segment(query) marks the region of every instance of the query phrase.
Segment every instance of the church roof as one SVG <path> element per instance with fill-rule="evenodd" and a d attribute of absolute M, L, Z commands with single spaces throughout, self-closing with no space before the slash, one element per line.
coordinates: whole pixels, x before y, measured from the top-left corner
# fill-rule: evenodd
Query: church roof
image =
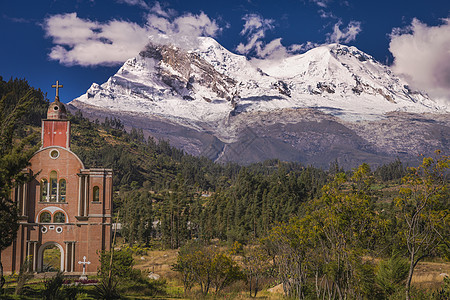
<path fill-rule="evenodd" d="M 67 119 L 67 112 L 65 107 L 63 103 L 60 102 L 59 97 L 59 88 L 61 88 L 64 86 L 59 84 L 59 81 L 56 81 L 56 84 L 51 87 L 56 88 L 56 92 L 55 101 L 51 103 L 48 109 L 47 114 L 47 119 L 60 119 L 64 120 Z"/>
<path fill-rule="evenodd" d="M 63 119 L 63 120 L 67 119 L 67 112 L 65 107 L 64 104 L 59 101 L 59 97 L 56 97 L 54 102 L 51 103 L 48 109 L 47 114 L 47 119 Z"/>

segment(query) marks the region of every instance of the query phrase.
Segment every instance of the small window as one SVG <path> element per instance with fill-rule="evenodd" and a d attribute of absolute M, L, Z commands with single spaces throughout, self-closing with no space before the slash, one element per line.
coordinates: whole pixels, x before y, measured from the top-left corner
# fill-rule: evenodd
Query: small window
<path fill-rule="evenodd" d="M 54 159 L 57 159 L 59 156 L 59 151 L 55 149 L 50 152 L 50 157 Z"/>
<path fill-rule="evenodd" d="M 50 202 L 56 202 L 57 200 L 58 185 L 57 178 L 57 173 L 56 171 L 52 171 L 50 174 Z"/>
<path fill-rule="evenodd" d="M 49 212 L 42 212 L 39 218 L 39 222 L 42 223 L 50 223 L 51 221 L 51 216 Z"/>
<path fill-rule="evenodd" d="M 98 186 L 94 186 L 93 191 L 93 200 L 94 202 L 98 202 L 100 201 L 99 192 L 99 188 Z"/>
<path fill-rule="evenodd" d="M 56 212 L 54 215 L 54 223 L 65 223 L 65 217 L 64 213 L 60 212 Z"/>
<path fill-rule="evenodd" d="M 66 180 L 64 179 L 60 179 L 59 184 L 59 202 L 66 202 Z"/>
<path fill-rule="evenodd" d="M 40 186 L 40 200 L 41 202 L 48 201 L 48 183 L 47 179 L 43 178 L 45 179 L 41 179 Z"/>

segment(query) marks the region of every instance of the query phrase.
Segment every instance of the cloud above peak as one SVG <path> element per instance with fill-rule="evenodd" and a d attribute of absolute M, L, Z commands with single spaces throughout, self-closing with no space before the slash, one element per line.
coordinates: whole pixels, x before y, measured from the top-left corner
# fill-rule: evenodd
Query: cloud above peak
<path fill-rule="evenodd" d="M 357 35 L 362 31 L 361 24 L 361 22 L 355 21 L 350 21 L 348 25 L 344 28 L 341 31 L 341 27 L 343 24 L 341 20 L 340 20 L 334 25 L 333 30 L 333 32 L 328 34 L 327 38 L 327 42 L 330 43 L 348 43 L 355 40 Z"/>
<path fill-rule="evenodd" d="M 404 75 L 408 80 L 413 88 L 426 91 L 435 99 L 448 105 L 450 102 L 450 19 L 443 19 L 441 25 L 433 26 L 428 26 L 417 19 L 413 19 L 410 25 L 404 28 L 394 28 L 390 36 L 391 39 L 389 49 L 394 58 L 393 69 L 396 73 Z"/>
<path fill-rule="evenodd" d="M 148 33 L 146 29 L 137 24 L 123 21 L 114 20 L 104 23 L 97 22 L 79 18 L 76 13 L 54 15 L 45 20 L 44 28 L 48 37 L 52 38 L 54 44 L 49 55 L 50 59 L 59 61 L 62 64 L 70 66 L 75 65 L 89 66 L 94 65 L 112 65 L 122 62 L 136 54 L 136 49 L 142 49 L 147 42 Z"/>
<path fill-rule="evenodd" d="M 203 12 L 196 14 L 188 13 L 178 16 L 174 10 L 164 10 L 158 2 L 152 7 L 148 7 L 144 25 L 122 20 L 112 20 L 105 22 L 99 22 L 81 18 L 75 13 L 59 14 L 48 17 L 45 21 L 43 26 L 47 37 L 52 39 L 54 45 L 50 51 L 49 58 L 68 66 L 79 65 L 83 66 L 106 65 L 117 65 L 138 54 L 150 40 L 155 43 L 173 44 L 180 47 L 189 48 L 195 47 L 198 36 L 216 36 L 221 30 L 216 21 L 211 19 Z M 145 2 L 136 0 L 121 0 L 120 2 L 144 7 Z"/>
<path fill-rule="evenodd" d="M 276 38 L 268 42 L 264 41 L 267 32 L 275 28 L 275 21 L 272 19 L 267 19 L 258 14 L 247 14 L 241 19 L 245 21 L 243 28 L 240 33 L 241 35 L 246 37 L 247 43 L 239 43 L 235 51 L 241 54 L 253 56 L 259 58 L 267 58 L 274 59 L 283 58 L 295 53 L 311 49 L 313 44 L 309 42 L 304 44 L 295 44 L 285 47 L 281 42 L 283 38 Z"/>
<path fill-rule="evenodd" d="M 274 19 L 266 19 L 261 16 L 257 14 L 247 14 L 242 18 L 245 22 L 240 34 L 247 37 L 247 44 L 239 43 L 237 47 L 236 46 L 236 51 L 241 54 L 248 54 L 253 51 L 256 52 L 256 56 L 262 57 L 266 56 L 269 49 L 265 50 L 266 46 L 262 39 L 266 36 L 266 32 L 274 28 Z M 277 42 L 275 42 L 269 47 L 273 50 Z"/>

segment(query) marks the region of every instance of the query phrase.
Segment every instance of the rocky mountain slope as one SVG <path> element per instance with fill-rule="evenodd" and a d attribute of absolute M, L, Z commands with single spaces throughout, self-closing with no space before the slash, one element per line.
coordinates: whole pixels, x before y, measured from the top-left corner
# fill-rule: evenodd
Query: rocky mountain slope
<path fill-rule="evenodd" d="M 393 74 L 389 68 L 377 62 L 369 55 L 355 48 L 337 44 L 321 46 L 302 54 L 275 60 L 249 60 L 243 56 L 231 53 L 211 38 L 199 38 L 199 48 L 189 51 L 171 46 L 149 44 L 137 57 L 129 59 L 118 72 L 101 85 L 94 83 L 86 93 L 70 103 L 71 109 L 79 109 L 92 118 L 119 117 L 127 126 L 141 128 L 154 137 L 167 139 L 174 145 L 194 155 L 203 155 L 218 161 L 234 161 L 246 163 L 272 158 L 298 161 L 324 166 L 336 158 L 350 167 L 364 161 L 377 164 L 399 157 L 405 160 L 415 159 L 419 153 L 428 153 L 436 149 L 449 149 L 450 137 L 449 108 L 439 105 L 423 93 L 411 90 L 406 82 Z"/>

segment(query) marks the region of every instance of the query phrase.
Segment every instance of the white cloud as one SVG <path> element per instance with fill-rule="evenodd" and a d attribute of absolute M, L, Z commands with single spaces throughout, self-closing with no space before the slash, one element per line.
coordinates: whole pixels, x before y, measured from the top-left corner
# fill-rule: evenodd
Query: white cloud
<path fill-rule="evenodd" d="M 273 26 L 274 20 L 272 19 L 265 19 L 261 16 L 257 14 L 247 14 L 242 18 L 245 22 L 244 27 L 241 32 L 241 35 L 243 35 L 251 33 L 259 33 L 263 36 L 264 36 L 266 31 L 274 28 L 274 24 Z"/>
<path fill-rule="evenodd" d="M 171 10 L 163 10 L 158 2 L 153 7 L 149 8 L 145 26 L 126 21 L 114 20 L 103 23 L 80 18 L 74 13 L 54 15 L 45 20 L 44 27 L 47 36 L 53 40 L 54 45 L 48 57 L 65 65 L 80 65 L 84 66 L 101 65 L 113 65 L 120 64 L 129 58 L 138 54 L 148 42 L 172 44 L 176 46 L 190 48 L 195 46 L 196 37 L 203 36 L 214 36 L 221 31 L 215 20 L 211 20 L 207 15 L 202 12 L 196 15 L 189 13 L 176 17 L 176 13 Z M 123 0 L 129 4 L 139 5 L 143 1 Z"/>
<path fill-rule="evenodd" d="M 263 47 L 260 46 L 257 52 L 259 57 L 268 57 L 270 56 L 271 58 L 278 57 L 285 57 L 289 54 L 288 53 L 287 49 L 281 44 L 281 38 L 278 38 L 273 40 Z"/>
<path fill-rule="evenodd" d="M 241 43 L 237 46 L 236 51 L 241 54 L 248 54 L 252 51 L 256 51 L 257 56 L 263 57 L 262 54 L 264 52 L 264 44 L 262 40 L 265 36 L 267 31 L 274 28 L 274 19 L 265 19 L 261 16 L 256 14 L 248 14 L 241 18 L 245 21 L 244 26 L 240 34 L 243 35 L 247 35 L 247 44 Z"/>
<path fill-rule="evenodd" d="M 196 15 L 189 13 L 183 15 L 175 18 L 168 17 L 174 14 L 167 14 L 167 18 L 160 13 L 149 13 L 147 17 L 147 25 L 149 29 L 149 39 L 154 43 L 170 44 L 187 49 L 191 49 L 196 47 L 198 41 L 195 37 L 206 36 L 214 37 L 221 32 L 221 30 L 216 21 L 209 18 L 205 13 L 202 12 Z"/>
<path fill-rule="evenodd" d="M 258 58 L 281 59 L 293 54 L 305 51 L 313 48 L 316 44 L 309 42 L 302 44 L 295 44 L 285 47 L 281 42 L 283 38 L 276 38 L 267 43 L 264 40 L 266 32 L 275 28 L 275 21 L 272 19 L 266 19 L 257 14 L 247 14 L 242 18 L 245 22 L 240 34 L 247 37 L 247 43 L 241 43 L 236 47 L 236 51 L 241 54 L 250 55 L 250 54 Z"/>
<path fill-rule="evenodd" d="M 318 9 L 319 16 L 324 19 L 329 18 L 336 19 L 337 17 L 330 11 L 326 11 L 322 9 L 320 9 L 319 11 Z"/>
<path fill-rule="evenodd" d="M 402 74 L 408 79 L 413 88 L 427 91 L 432 97 L 445 103 L 450 105 L 450 19 L 444 19 L 442 24 L 438 26 L 428 26 L 422 23 L 418 20 L 414 19 L 411 25 L 404 29 L 394 28 L 390 36 L 391 40 L 389 50 L 393 54 L 394 58 L 393 70 L 397 73 Z"/>
<path fill-rule="evenodd" d="M 332 1 L 330 0 L 309 0 L 319 6 L 324 8 L 327 7 L 328 3 Z"/>
<path fill-rule="evenodd" d="M 65 65 L 80 65 L 85 66 L 101 64 L 104 65 L 111 65 L 123 62 L 137 53 L 135 49 L 142 49 L 147 42 L 148 31 L 144 28 L 134 23 L 122 21 L 113 20 L 106 23 L 101 23 L 79 18 L 76 13 L 57 15 L 47 18 L 44 26 L 47 36 L 52 38 L 55 45 L 52 49 L 49 55 L 50 59 L 56 60 Z"/>
<path fill-rule="evenodd" d="M 340 28 L 343 23 L 340 19 L 334 26 L 333 31 L 332 33 L 328 34 L 327 41 L 329 43 L 348 43 L 356 39 L 356 36 L 362 31 L 361 27 L 361 23 L 357 21 L 350 21 L 346 28 L 345 28 L 341 30 Z"/>
<path fill-rule="evenodd" d="M 129 5 L 138 6 L 145 8 L 149 8 L 148 4 L 143 0 L 117 0 L 118 3 L 124 3 Z"/>
<path fill-rule="evenodd" d="M 301 44 L 294 44 L 290 46 L 289 47 L 288 49 L 289 53 L 295 53 L 304 52 L 316 47 L 320 46 L 320 44 L 308 41 L 308 42 Z"/>
<path fill-rule="evenodd" d="M 159 16 L 167 18 L 173 17 L 176 15 L 176 11 L 172 9 L 168 9 L 164 10 L 160 4 L 159 2 L 156 2 L 153 7 L 150 8 L 150 12 Z"/>

